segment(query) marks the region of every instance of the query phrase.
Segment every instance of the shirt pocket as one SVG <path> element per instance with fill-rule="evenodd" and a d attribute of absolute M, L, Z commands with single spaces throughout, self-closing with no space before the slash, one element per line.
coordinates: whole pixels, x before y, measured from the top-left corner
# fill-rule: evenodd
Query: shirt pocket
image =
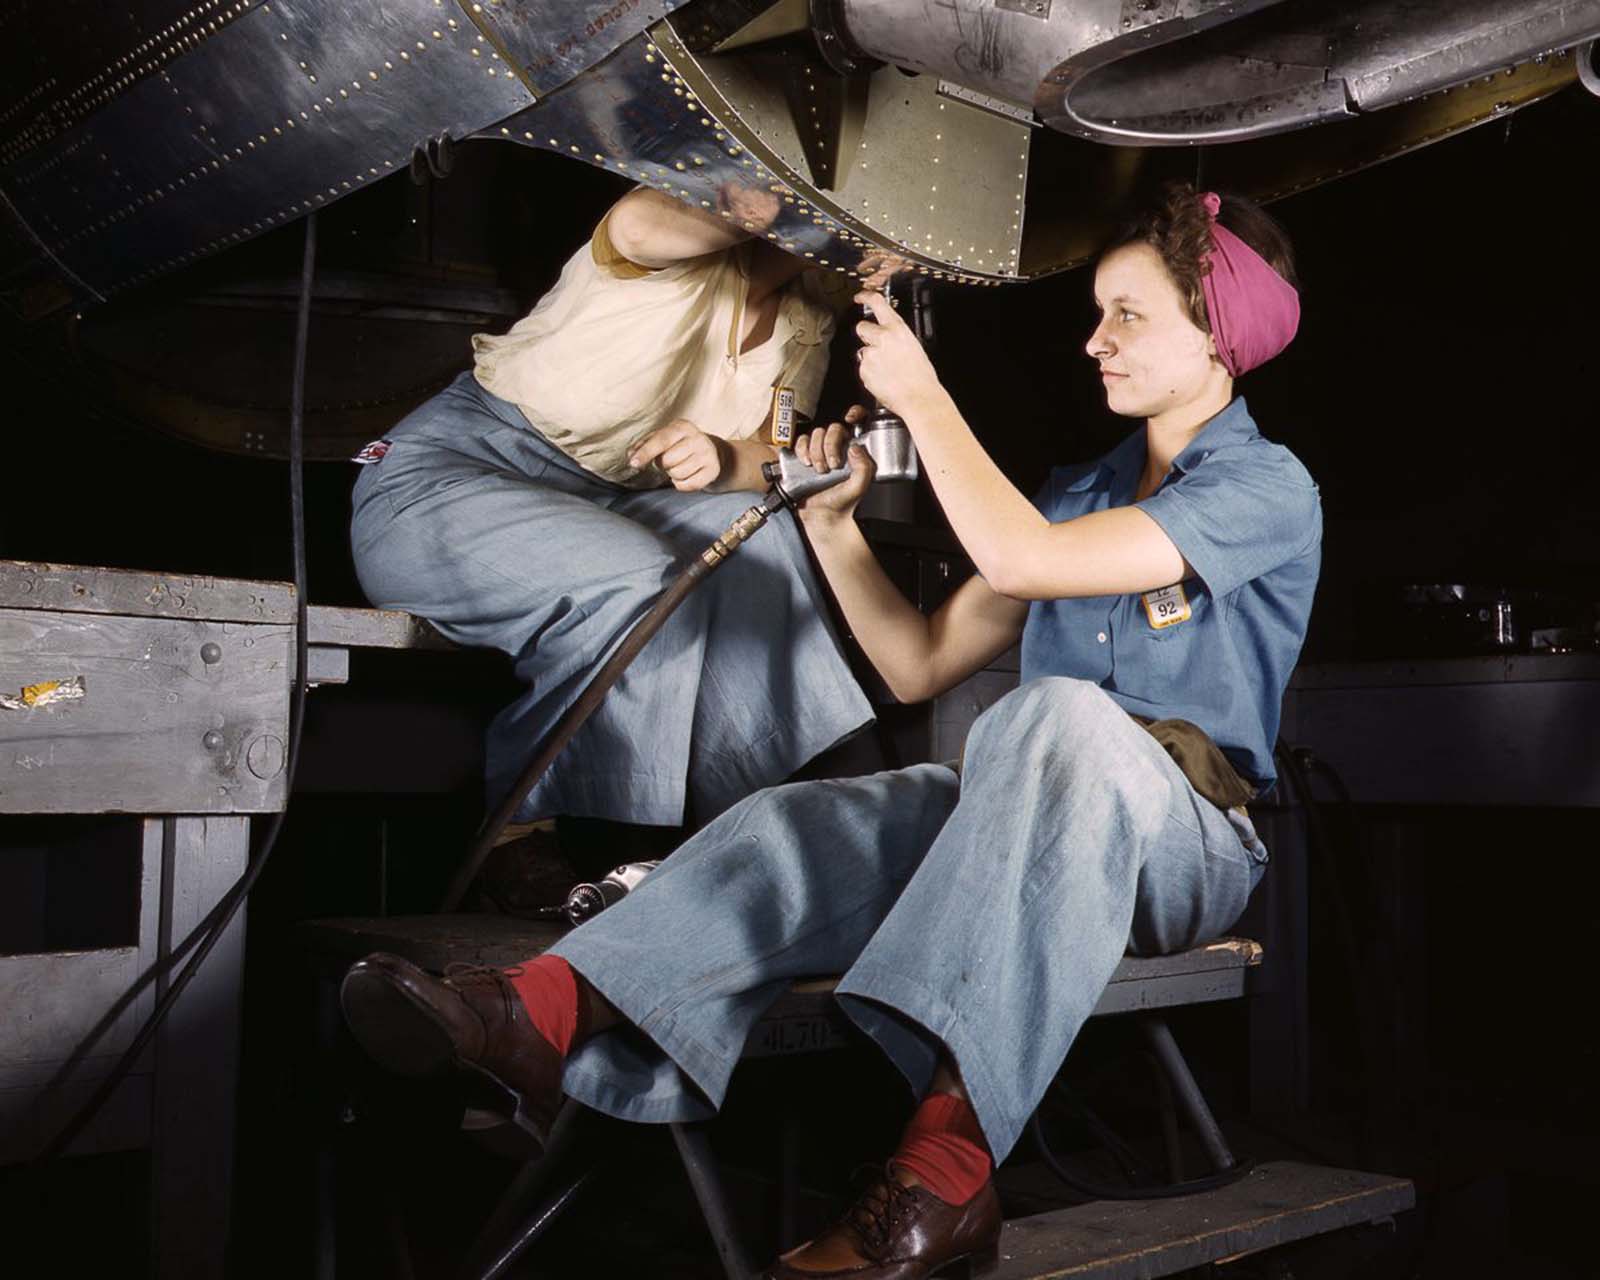
<path fill-rule="evenodd" d="M 1122 631 L 1123 640 L 1118 655 L 1118 687 L 1158 702 L 1168 701 L 1173 694 L 1192 694 L 1200 683 L 1215 675 L 1205 669 L 1205 634 L 1215 625 L 1210 596 L 1192 580 L 1182 585 L 1183 594 L 1180 606 L 1174 611 L 1172 598 L 1158 592 L 1133 597 Z"/>

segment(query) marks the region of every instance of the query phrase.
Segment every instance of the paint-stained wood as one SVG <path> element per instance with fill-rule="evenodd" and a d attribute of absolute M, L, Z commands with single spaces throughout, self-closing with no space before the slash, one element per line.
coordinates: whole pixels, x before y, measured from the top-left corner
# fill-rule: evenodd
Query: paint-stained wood
<path fill-rule="evenodd" d="M 270 623 L 292 623 L 296 615 L 294 586 L 286 582 L 219 578 L 198 575 L 0 560 L 0 608 L 33 609 L 99 614 Z M 424 620 L 400 611 L 313 605 L 308 608 L 308 644 L 440 651 L 455 648 Z"/>
<path fill-rule="evenodd" d="M 232 579 L 195 575 L 0 560 L 0 608 L 57 610 L 69 612 L 263 623 L 292 622 L 295 616 L 295 592 L 291 583 Z"/>
<path fill-rule="evenodd" d="M 407 613 L 391 610 L 312 606 L 308 611 L 308 643 L 315 645 L 446 651 L 457 648 L 422 619 Z"/>
<path fill-rule="evenodd" d="M 1264 1163 L 1230 1186 L 1173 1199 L 1093 1203 L 1006 1222 L 1000 1240 L 1000 1267 L 987 1275 L 990 1280 L 1147 1280 L 1361 1223 L 1390 1217 L 1414 1207 L 1415 1193 L 1411 1182 L 1382 1175 L 1284 1161 Z"/>
<path fill-rule="evenodd" d="M 0 706 L 0 813 L 242 813 L 275 811 L 283 806 L 292 626 L 30 609 L 0 608 L 0 690 L 16 702 L 18 691 L 51 681 L 82 681 L 82 696 L 33 706 Z"/>

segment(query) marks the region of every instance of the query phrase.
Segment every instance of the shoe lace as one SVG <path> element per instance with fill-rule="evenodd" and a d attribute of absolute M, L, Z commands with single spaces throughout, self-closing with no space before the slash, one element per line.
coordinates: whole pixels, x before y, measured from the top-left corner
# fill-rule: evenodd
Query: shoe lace
<path fill-rule="evenodd" d="M 870 1179 L 845 1215 L 844 1222 L 861 1242 L 863 1256 L 877 1260 L 886 1250 L 899 1223 L 914 1213 L 917 1200 L 912 1189 L 898 1181 L 891 1162 L 882 1167 L 866 1166 L 856 1171 L 857 1178 L 867 1175 Z"/>

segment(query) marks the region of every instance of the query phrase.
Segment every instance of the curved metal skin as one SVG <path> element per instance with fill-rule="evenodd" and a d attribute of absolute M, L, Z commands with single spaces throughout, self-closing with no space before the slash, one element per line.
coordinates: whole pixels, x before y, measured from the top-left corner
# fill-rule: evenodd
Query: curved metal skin
<path fill-rule="evenodd" d="M 300 216 L 407 164 L 416 144 L 444 133 L 463 134 L 526 106 L 534 97 L 516 76 L 485 75 L 483 32 L 425 0 L 350 0 L 338 14 L 312 0 L 238 0 L 218 16 L 215 0 L 179 10 L 153 1 L 143 6 L 157 37 L 108 46 L 109 67 L 77 85 L 42 68 L 36 84 L 10 110 L 14 129 L 0 144 L 4 190 L 14 215 L 77 287 L 95 301 Z"/>
<path fill-rule="evenodd" d="M 0 57 L 0 297 L 26 317 L 106 298 L 300 217 L 397 170 L 442 172 L 455 138 L 495 138 L 559 151 L 728 218 L 821 265 L 853 270 L 865 256 L 889 251 L 936 278 L 990 285 L 1058 270 L 1082 261 L 1109 209 L 1149 163 L 1149 146 L 1233 142 L 1207 162 L 1237 188 L 1269 199 L 1401 152 L 1529 103 L 1595 68 L 1570 52 L 1600 34 L 1600 0 L 1366 0 L 1357 9 L 1329 0 L 687 0 L 131 0 L 113 12 L 90 0 L 34 0 L 17 8 L 22 31 Z M 1273 135 L 1336 119 L 1317 148 L 1273 149 Z M 1111 148 L 1035 137 L 1039 125 Z"/>
<path fill-rule="evenodd" d="M 1026 125 L 940 97 L 933 82 L 909 79 L 888 66 L 871 74 L 844 130 L 852 144 L 827 166 L 808 148 L 781 82 L 795 84 L 802 99 L 850 87 L 826 83 L 809 50 L 775 49 L 753 56 L 691 51 L 684 22 L 675 17 L 652 29 L 535 107 L 482 134 L 569 154 L 724 217 L 822 266 L 850 270 L 874 252 L 893 251 L 925 274 L 970 283 L 996 283 L 1016 276 L 1029 143 Z M 713 45 L 731 25 L 708 23 L 701 9 L 698 45 Z"/>
<path fill-rule="evenodd" d="M 1600 42 L 1590 41 L 1577 51 L 1577 73 L 1580 82 L 1587 91 L 1596 96 L 1600 96 Z"/>
<path fill-rule="evenodd" d="M 1323 0 L 1286 5 L 1277 0 L 848 0 L 834 0 L 842 35 L 858 53 L 938 76 L 1036 111 L 1045 125 L 1090 141 L 1146 146 L 1238 142 L 1376 110 L 1438 92 L 1528 60 L 1567 50 L 1600 32 L 1600 0 L 1373 0 L 1354 6 Z"/>
<path fill-rule="evenodd" d="M 1034 100 L 1042 118 L 1054 128 L 1096 141 L 1168 146 L 1242 141 L 1381 110 L 1455 88 L 1480 77 L 1565 52 L 1600 30 L 1600 0 L 1369 0 L 1364 4 L 1284 5 L 1175 44 L 1163 40 L 1164 26 L 1135 22 L 1135 32 L 1063 62 L 1042 83 Z M 1153 15 L 1167 6 L 1151 5 Z"/>

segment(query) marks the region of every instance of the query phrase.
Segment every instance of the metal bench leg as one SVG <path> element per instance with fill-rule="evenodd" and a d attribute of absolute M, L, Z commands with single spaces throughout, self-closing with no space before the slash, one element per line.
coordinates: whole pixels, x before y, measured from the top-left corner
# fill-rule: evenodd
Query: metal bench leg
<path fill-rule="evenodd" d="M 799 1158 L 801 1138 L 799 1121 L 793 1109 L 785 1107 L 780 1120 L 780 1162 L 778 1176 L 778 1246 L 780 1253 L 801 1244 L 799 1237 L 800 1185 Z"/>
<path fill-rule="evenodd" d="M 493 1280 L 503 1274 L 575 1198 L 599 1170 L 600 1160 L 591 1156 L 574 1169 L 569 1167 L 574 1149 L 593 1132 L 594 1113 L 570 1100 L 564 1103 L 551 1129 L 549 1140 L 542 1154 L 522 1167 L 467 1253 L 467 1262 L 460 1273 L 469 1280 Z M 537 1198 L 536 1205 L 530 1213 L 527 1206 Z"/>
<path fill-rule="evenodd" d="M 692 1187 L 716 1246 L 725 1271 L 730 1280 L 752 1280 L 756 1271 L 737 1233 L 704 1125 L 675 1123 L 669 1126 Z"/>
<path fill-rule="evenodd" d="M 1236 1161 L 1165 1021 L 1155 1017 L 1142 1017 L 1139 1023 L 1156 1057 L 1175 1091 L 1178 1103 L 1193 1126 L 1199 1139 L 1214 1167 L 1220 1173 L 1235 1167 Z"/>
<path fill-rule="evenodd" d="M 1182 1146 L 1178 1125 L 1175 1096 L 1172 1084 L 1160 1060 L 1151 1055 L 1148 1059 L 1158 1096 L 1163 1142 L 1166 1153 L 1169 1179 L 1176 1184 L 1184 1179 Z"/>

